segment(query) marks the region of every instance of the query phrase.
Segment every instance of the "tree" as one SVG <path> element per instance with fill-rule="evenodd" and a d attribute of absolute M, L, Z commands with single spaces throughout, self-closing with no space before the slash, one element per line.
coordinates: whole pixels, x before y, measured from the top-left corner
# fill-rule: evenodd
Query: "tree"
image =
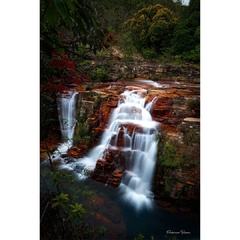
<path fill-rule="evenodd" d="M 154 5 L 156 6 L 151 6 L 147 8 L 140 9 L 136 14 L 134 14 L 133 18 L 125 22 L 124 25 L 129 33 L 130 33 L 135 44 L 137 50 L 141 52 L 145 49 L 154 49 L 158 53 L 164 51 L 169 45 L 169 39 L 171 39 L 174 27 L 177 20 L 174 16 L 174 13 L 167 8 L 159 4 Z"/>
<path fill-rule="evenodd" d="M 64 51 L 67 53 L 74 53 L 73 50 L 78 49 L 79 44 L 88 45 L 90 50 L 95 50 L 101 47 L 103 37 L 103 33 L 98 22 L 96 17 L 97 15 L 95 9 L 91 3 L 87 3 L 87 1 L 69 0 L 41 0 L 40 5 L 40 48 L 42 53 L 46 54 L 51 57 L 54 49 L 60 56 Z"/>
<path fill-rule="evenodd" d="M 199 62 L 200 60 L 200 0 L 191 0 L 189 6 L 185 8 L 185 10 L 183 13 L 174 30 L 172 42 L 172 45 L 174 54 L 181 54 L 186 58 L 184 59 L 189 60 L 195 62 Z"/>
<path fill-rule="evenodd" d="M 56 101 L 56 93 L 68 89 L 69 84 L 79 84 L 88 81 L 88 77 L 85 75 L 77 72 L 76 64 L 71 57 L 77 55 L 83 56 L 86 52 L 99 49 L 102 45 L 104 35 L 100 25 L 97 19 L 97 13 L 93 5 L 87 1 L 69 0 L 40 0 L 40 125 L 41 139 L 47 138 L 48 129 L 58 129 L 58 119 Z M 80 54 L 79 48 L 84 49 Z"/>

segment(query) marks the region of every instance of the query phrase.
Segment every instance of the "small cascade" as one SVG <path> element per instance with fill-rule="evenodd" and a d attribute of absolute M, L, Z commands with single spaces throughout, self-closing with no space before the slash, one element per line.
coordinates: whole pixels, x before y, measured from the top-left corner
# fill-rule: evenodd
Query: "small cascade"
<path fill-rule="evenodd" d="M 119 186 L 120 191 L 123 191 L 122 197 L 126 197 L 128 202 L 133 201 L 134 206 L 138 207 L 138 203 L 145 203 L 150 204 L 152 194 L 150 189 L 155 166 L 157 145 L 156 136 L 158 132 L 157 128 L 159 123 L 152 120 L 150 112 L 152 105 L 156 99 L 153 100 L 151 105 L 145 105 L 145 98 L 148 90 L 137 87 L 128 87 L 120 96 L 117 108 L 113 111 L 109 122 L 109 126 L 104 133 L 98 146 L 92 149 L 86 157 L 78 160 L 77 167 L 80 178 L 86 177 L 86 173 L 90 173 L 90 177 L 98 181 L 108 183 L 114 187 Z"/>
<path fill-rule="evenodd" d="M 56 151 L 54 152 L 52 157 L 53 159 L 60 156 L 60 155 L 65 153 L 72 147 L 73 143 L 73 139 L 74 131 L 76 123 L 75 115 L 76 103 L 76 96 L 78 92 L 73 91 L 69 91 L 65 93 L 58 94 L 57 99 L 57 107 L 60 125 L 61 133 L 62 133 L 63 143 L 59 145 Z"/>
<path fill-rule="evenodd" d="M 152 100 L 152 101 L 147 104 L 146 103 L 145 109 L 151 113 L 152 108 L 156 101 L 157 101 L 158 97 L 155 96 Z"/>

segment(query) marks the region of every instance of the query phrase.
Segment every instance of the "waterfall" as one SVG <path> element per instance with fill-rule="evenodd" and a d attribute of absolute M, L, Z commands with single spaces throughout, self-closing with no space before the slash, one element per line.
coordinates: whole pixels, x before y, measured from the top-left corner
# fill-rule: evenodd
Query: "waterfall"
<path fill-rule="evenodd" d="M 151 113 L 152 108 L 155 103 L 156 102 L 158 98 L 155 96 L 152 100 L 152 101 L 148 103 L 145 107 L 145 109 Z"/>
<path fill-rule="evenodd" d="M 58 146 L 56 151 L 53 154 L 52 158 L 56 158 L 57 156 L 59 157 L 60 155 L 65 153 L 72 147 L 73 143 L 73 138 L 75 126 L 76 124 L 75 113 L 76 105 L 75 107 L 76 101 L 76 96 L 78 92 L 72 91 L 67 91 L 69 92 L 58 94 L 57 97 L 57 107 L 60 125 L 60 129 L 62 134 L 63 142 Z"/>
<path fill-rule="evenodd" d="M 126 90 L 120 96 L 117 108 L 113 111 L 109 121 L 108 127 L 102 136 L 99 145 L 92 149 L 87 156 L 79 160 L 82 170 L 77 173 L 83 178 L 86 171 L 88 172 L 94 169 L 98 159 L 104 159 L 106 156 L 106 152 L 108 152 L 112 149 L 118 149 L 125 158 L 125 164 L 124 168 L 120 165 L 116 168 L 124 171 L 123 172 L 121 182 L 119 188 L 122 192 L 121 197 L 127 198 L 127 202 L 133 201 L 133 205 L 137 207 L 137 208 L 144 203 L 149 204 L 151 200 L 151 193 L 150 189 L 155 166 L 157 145 L 156 136 L 159 123 L 152 120 L 150 112 L 152 105 L 145 105 L 145 96 L 148 92 L 144 89 L 136 87 L 131 87 L 129 90 L 126 86 Z M 122 137 L 119 139 L 120 133 Z"/>

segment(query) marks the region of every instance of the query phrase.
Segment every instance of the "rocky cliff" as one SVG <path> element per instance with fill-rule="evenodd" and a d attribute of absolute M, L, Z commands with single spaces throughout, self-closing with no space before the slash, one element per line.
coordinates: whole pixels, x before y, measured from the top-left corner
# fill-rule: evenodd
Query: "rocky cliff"
<path fill-rule="evenodd" d="M 76 86 L 75 89 L 80 92 L 78 99 L 77 108 L 78 123 L 75 135 L 80 136 L 77 140 L 75 139 L 73 148 L 68 153 L 72 160 L 79 158 L 85 155 L 91 146 L 96 145 L 99 137 L 108 126 L 108 120 L 112 112 L 117 106 L 119 98 L 119 94 L 123 92 L 126 86 L 137 86 L 147 89 L 147 103 L 153 101 L 151 112 L 153 120 L 160 122 L 159 133 L 159 139 L 156 169 L 152 189 L 155 195 L 156 200 L 167 207 L 175 205 L 182 211 L 199 208 L 200 192 L 200 72 L 198 68 L 190 65 L 184 66 L 162 65 L 152 62 L 135 62 L 127 66 L 122 63 L 116 64 L 112 69 L 109 77 L 112 81 L 102 83 L 98 82 L 83 86 Z M 116 161 L 120 162 L 123 166 L 126 157 L 119 151 L 110 149 L 105 159 L 98 159 L 96 166 L 90 177 L 98 181 L 117 187 L 121 181 L 122 171 L 116 168 Z M 119 134 L 119 147 L 121 147 L 121 134 Z M 120 73 L 126 77 L 118 78 Z"/>

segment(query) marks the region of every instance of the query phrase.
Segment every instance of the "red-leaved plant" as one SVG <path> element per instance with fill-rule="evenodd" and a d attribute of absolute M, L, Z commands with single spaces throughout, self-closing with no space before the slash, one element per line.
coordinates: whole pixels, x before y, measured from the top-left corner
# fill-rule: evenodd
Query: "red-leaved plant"
<path fill-rule="evenodd" d="M 66 54 L 58 55 L 60 54 L 55 53 L 53 57 L 53 59 L 49 64 L 49 66 L 55 69 L 57 73 L 56 76 L 52 76 L 48 81 L 48 82 L 44 84 L 43 88 L 45 93 L 48 92 L 62 93 L 66 92 L 69 88 L 69 87 L 76 86 L 80 85 L 81 83 L 85 83 L 89 81 L 89 77 L 86 75 L 81 73 L 77 73 L 76 69 L 76 65 L 75 62 L 71 61 Z"/>

